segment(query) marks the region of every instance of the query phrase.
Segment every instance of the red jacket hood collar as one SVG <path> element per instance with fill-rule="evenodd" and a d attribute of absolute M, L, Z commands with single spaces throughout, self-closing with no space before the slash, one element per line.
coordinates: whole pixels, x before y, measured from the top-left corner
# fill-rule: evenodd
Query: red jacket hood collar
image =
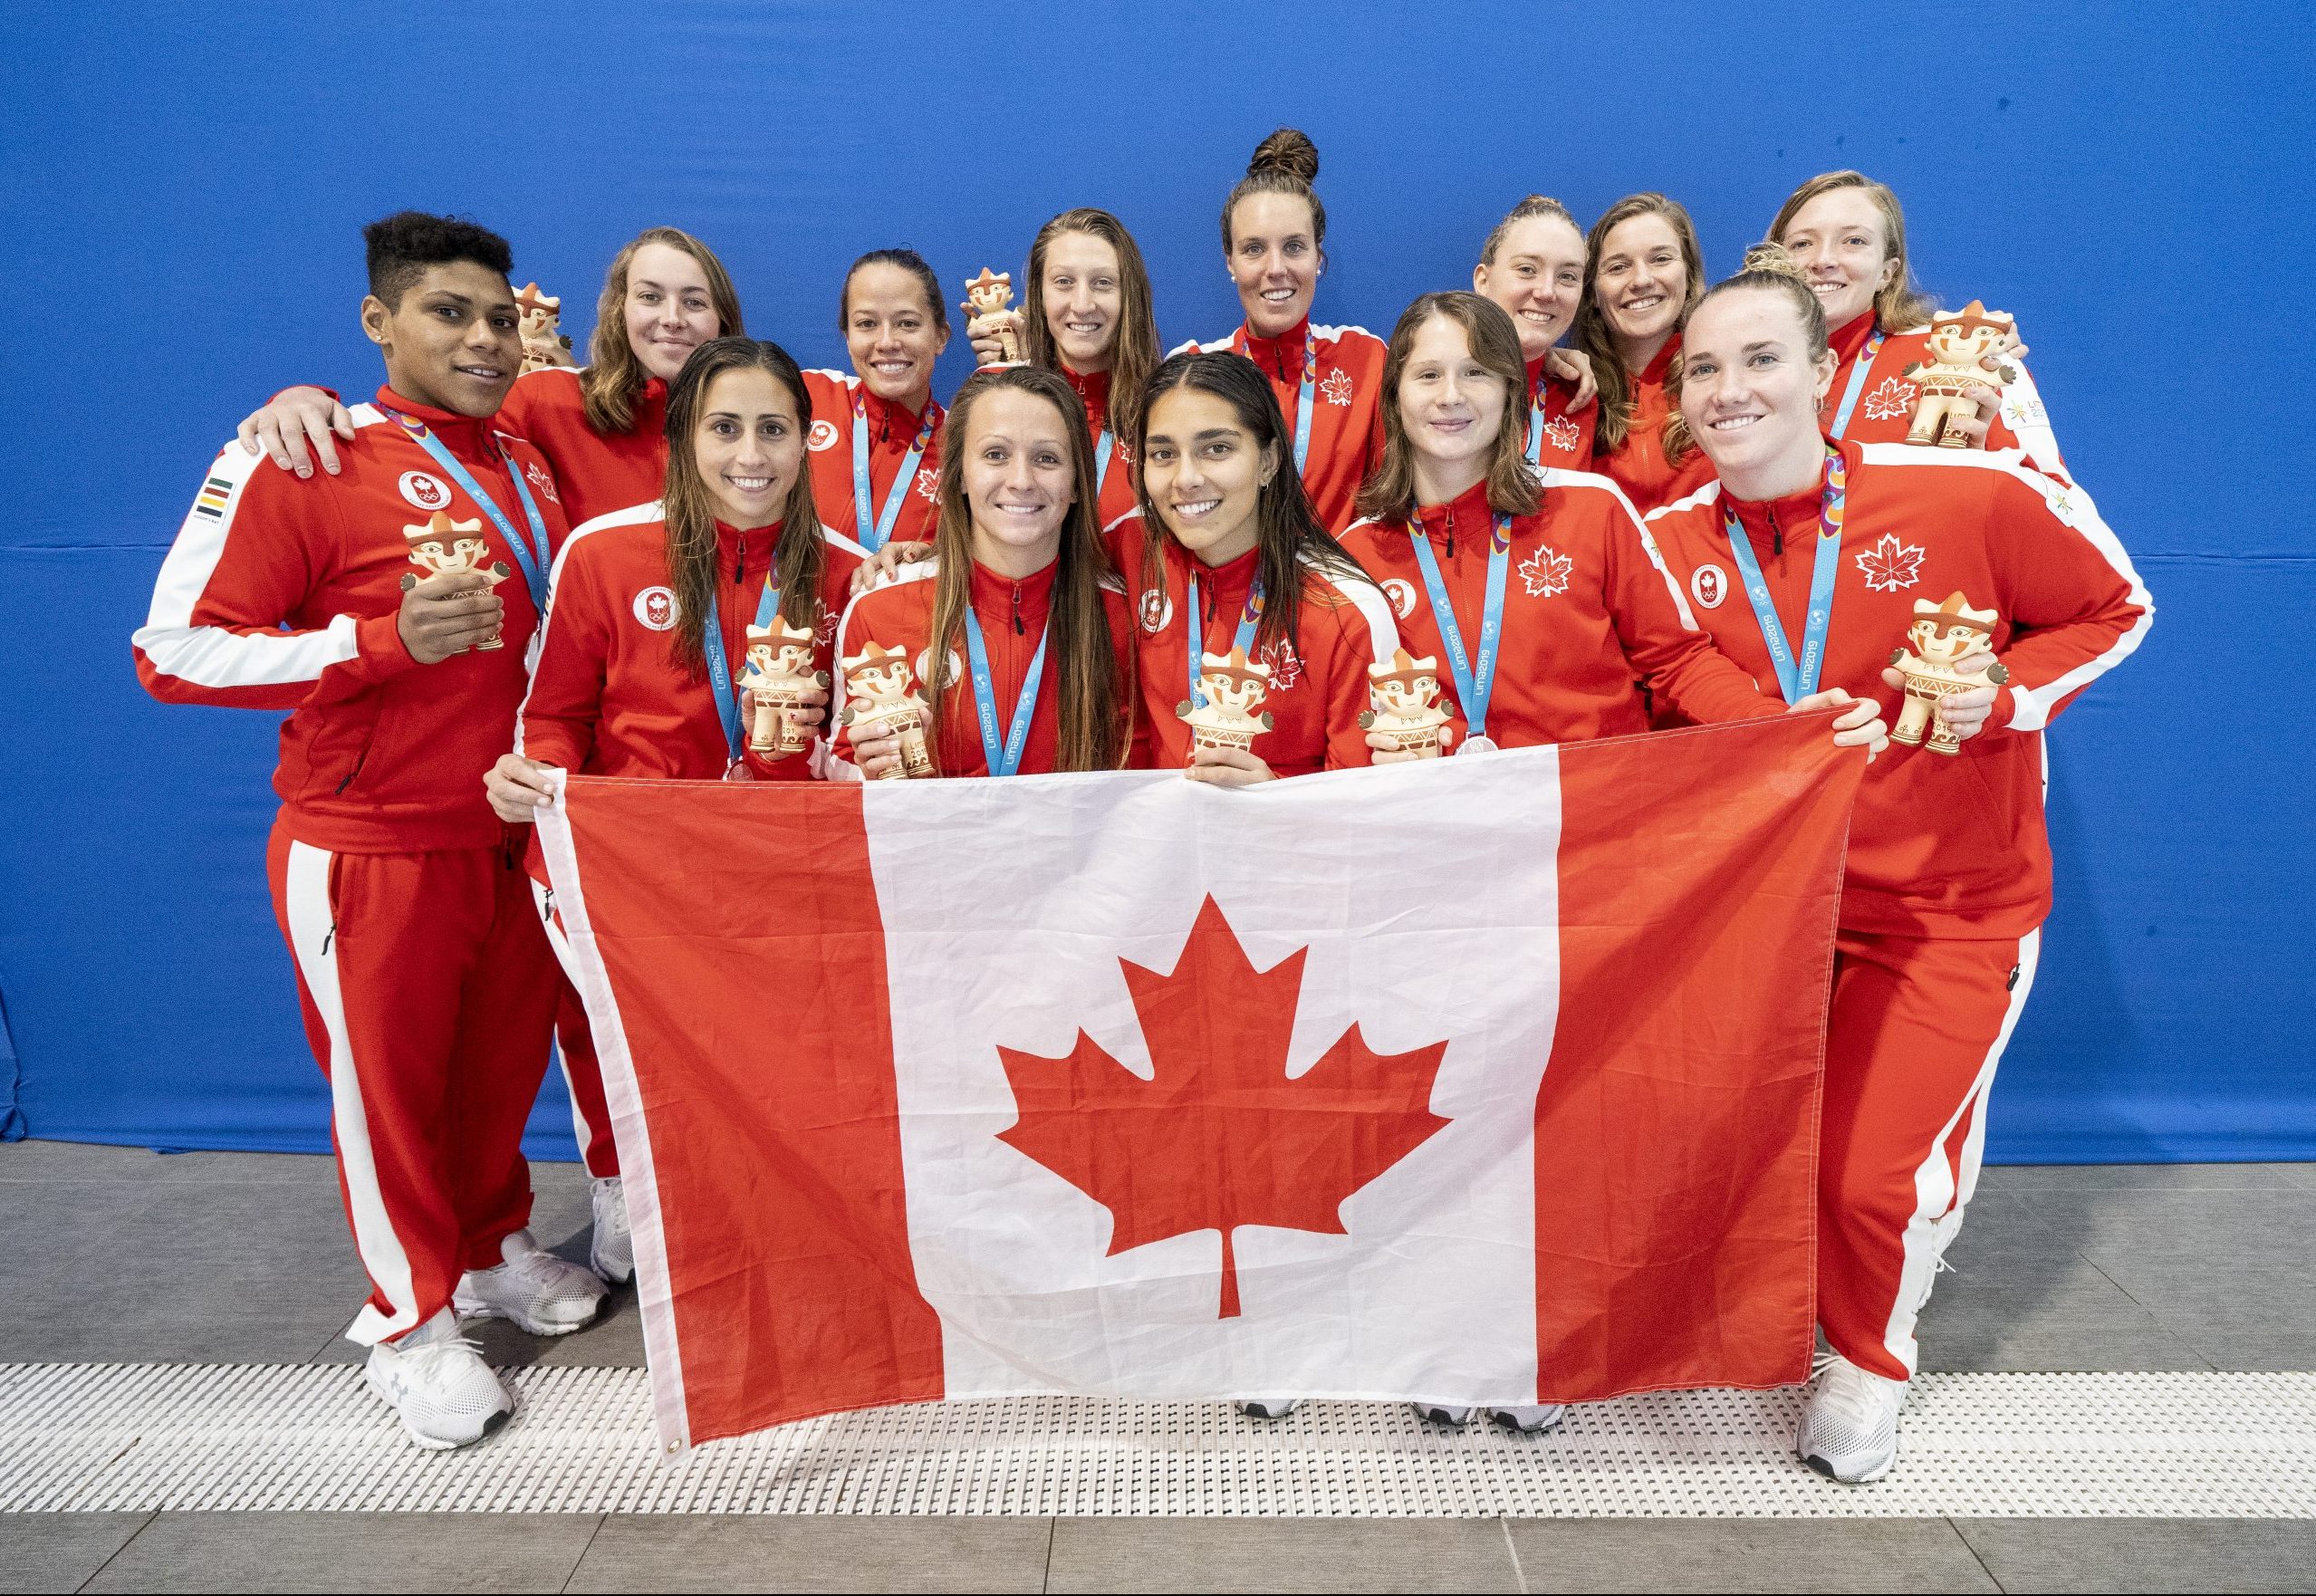
<path fill-rule="evenodd" d="M 1206 565 L 1168 535 L 1163 542 L 1168 558 L 1178 580 L 1185 583 L 1195 574 L 1200 582 L 1203 600 L 1212 614 L 1215 608 L 1225 603 L 1235 605 L 1241 602 L 1258 574 L 1261 551 L 1259 545 L 1219 566 Z"/>
<path fill-rule="evenodd" d="M 924 411 L 913 410 L 897 402 L 885 399 L 875 394 L 862 380 L 857 389 L 874 441 L 884 443 L 898 438 L 904 448 L 914 440 L 917 433 L 928 414 L 937 427 L 942 411 L 940 406 L 928 397 Z"/>
<path fill-rule="evenodd" d="M 1839 364 L 1846 364 L 1858 355 L 1876 327 L 1877 316 L 1873 310 L 1869 310 L 1834 331 L 1830 337 L 1830 343 Z"/>
<path fill-rule="evenodd" d="M 1741 501 L 1724 486 L 1722 502 L 1732 511 L 1753 541 L 1764 547 L 1774 546 L 1781 539 L 1789 543 L 1801 536 L 1816 534 L 1823 505 L 1823 476 L 1798 492 L 1767 501 Z M 1836 445 L 1841 449 L 1848 472 L 1857 471 L 1859 456 L 1854 445 Z"/>
<path fill-rule="evenodd" d="M 1410 523 L 1411 528 L 1434 540 L 1460 536 L 1466 539 L 1475 539 L 1493 528 L 1494 514 L 1487 495 L 1488 481 L 1485 478 L 1445 505 L 1419 506 Z"/>
<path fill-rule="evenodd" d="M 744 532 L 718 518 L 715 523 L 719 558 L 719 569 L 733 569 L 744 546 L 745 551 L 745 562 L 739 567 L 745 574 L 754 574 L 768 571 L 774 562 L 783 524 L 779 522 Z"/>
<path fill-rule="evenodd" d="M 380 409 L 392 411 L 425 424 L 428 429 L 439 437 L 456 454 L 495 459 L 499 457 L 495 417 L 481 419 L 418 403 L 404 397 L 387 386 L 380 387 L 373 401 Z"/>
<path fill-rule="evenodd" d="M 1667 341 L 1637 378 L 1637 382 L 1661 386 L 1667 381 L 1672 363 L 1678 357 L 1683 336 L 1677 330 Z"/>
<path fill-rule="evenodd" d="M 1061 366 L 1061 373 L 1076 392 L 1086 408 L 1090 423 L 1097 432 L 1106 422 L 1108 400 L 1111 385 L 1111 373 L 1104 371 L 1080 374 L 1064 365 Z"/>
<path fill-rule="evenodd" d="M 1310 321 L 1307 314 L 1293 327 L 1274 338 L 1256 338 L 1249 325 L 1243 322 L 1239 336 L 1246 353 L 1268 373 L 1282 380 L 1300 382 L 1303 356 L 1310 332 Z"/>
<path fill-rule="evenodd" d="M 1038 571 L 1018 580 L 1000 574 L 975 561 L 971 570 L 971 601 L 975 610 L 987 613 L 1009 613 L 1017 598 L 1024 616 L 1041 615 L 1045 609 L 1059 564 L 1058 558 Z"/>

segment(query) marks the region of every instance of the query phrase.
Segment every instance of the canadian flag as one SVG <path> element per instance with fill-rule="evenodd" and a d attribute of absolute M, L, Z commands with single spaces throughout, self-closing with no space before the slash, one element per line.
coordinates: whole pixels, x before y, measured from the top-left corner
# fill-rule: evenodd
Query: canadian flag
<path fill-rule="evenodd" d="M 1809 716 L 1322 774 L 1225 792 L 1159 773 L 839 784 L 710 784 L 572 779 L 541 823 L 557 902 L 603 1062 L 624 1168 L 656 1412 L 666 1441 L 684 1445 L 830 1411 L 906 1400 L 1057 1392 L 1180 1399 L 1302 1396 L 1500 1405 L 1592 1399 L 1647 1388 L 1781 1385 L 1805 1378 L 1811 1349 L 1814 1165 L 1821 1041 L 1847 816 L 1864 761 Z"/>

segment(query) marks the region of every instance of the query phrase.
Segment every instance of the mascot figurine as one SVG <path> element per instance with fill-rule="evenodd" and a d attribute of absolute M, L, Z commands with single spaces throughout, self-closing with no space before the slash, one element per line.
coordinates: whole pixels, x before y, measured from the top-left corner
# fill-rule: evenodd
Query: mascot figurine
<path fill-rule="evenodd" d="M 1951 756 L 1960 752 L 1960 740 L 1934 714 L 1937 702 L 1945 697 L 1986 686 L 2001 686 L 2010 678 L 2006 668 L 1997 661 L 1967 674 L 1957 669 L 1960 661 L 1985 649 L 1998 618 L 1994 610 L 1978 611 L 1969 607 L 1963 593 L 1956 591 L 1935 606 L 1925 599 L 1914 601 L 1915 618 L 1907 633 L 1907 644 L 1892 651 L 1891 663 L 1904 677 L 1904 704 L 1890 736 L 1892 742 L 1909 746 L 1923 745 L 1927 730 L 1929 751 Z"/>
<path fill-rule="evenodd" d="M 513 573 L 504 562 L 483 562 L 488 548 L 479 519 L 454 523 L 445 512 L 436 511 L 423 525 L 406 525 L 404 531 L 410 561 L 425 576 L 404 572 L 399 587 L 407 592 L 428 576 L 480 572 L 493 587 Z M 490 638 L 474 646 L 480 650 L 499 649 L 505 645 L 495 631 Z"/>
<path fill-rule="evenodd" d="M 746 626 L 746 657 L 738 684 L 752 695 L 753 717 L 748 746 L 752 752 L 774 759 L 804 752 L 811 743 L 809 731 L 793 721 L 788 712 L 802 707 L 808 693 L 830 686 L 830 675 L 812 667 L 814 635 L 811 629 L 792 629 L 776 614 L 770 628 Z"/>
<path fill-rule="evenodd" d="M 899 764 L 882 774 L 881 779 L 931 776 L 935 769 L 926 735 L 928 705 L 916 690 L 916 676 L 904 651 L 887 649 L 871 640 L 861 654 L 841 661 L 846 678 L 847 701 L 838 718 L 841 724 L 850 729 L 855 743 L 895 736 L 899 741 Z"/>
<path fill-rule="evenodd" d="M 1010 306 L 1012 293 L 1010 274 L 994 274 L 985 266 L 976 278 L 966 283 L 967 298 L 961 306 L 967 313 L 966 335 L 970 341 L 977 332 L 994 333 L 1001 346 L 1001 363 L 1019 363 L 1022 360 L 1023 316 Z"/>
<path fill-rule="evenodd" d="M 525 284 L 515 296 L 520 313 L 519 328 L 524 353 L 519 375 L 551 367 L 570 368 L 575 364 L 570 354 L 571 340 L 559 332 L 560 297 L 543 294 L 535 282 Z"/>
<path fill-rule="evenodd" d="M 1177 713 L 1192 730 L 1194 748 L 1250 751 L 1254 738 L 1274 727 L 1273 716 L 1258 708 L 1268 695 L 1272 675 L 1271 667 L 1249 660 L 1243 649 L 1234 646 L 1227 656 L 1200 653 L 1199 703 L 1182 700 Z"/>
<path fill-rule="evenodd" d="M 1360 713 L 1358 723 L 1363 729 L 1388 736 L 1395 745 L 1394 751 L 1434 758 L 1441 753 L 1441 730 L 1450 717 L 1437 704 L 1440 694 L 1436 657 L 1412 658 L 1404 648 L 1396 650 L 1393 659 L 1369 665 L 1370 708 Z"/>
<path fill-rule="evenodd" d="M 2016 368 L 2000 362 L 1990 368 L 1982 362 L 2005 347 L 2014 333 L 2014 319 L 2006 313 L 1987 311 L 1975 299 L 1960 312 L 1941 312 L 1932 320 L 1927 348 L 1931 361 L 1908 364 L 1902 373 L 1920 389 L 1906 443 L 1960 448 L 1972 447 L 1964 424 L 1979 415 L 1976 391 L 2006 384 L 2016 379 Z"/>

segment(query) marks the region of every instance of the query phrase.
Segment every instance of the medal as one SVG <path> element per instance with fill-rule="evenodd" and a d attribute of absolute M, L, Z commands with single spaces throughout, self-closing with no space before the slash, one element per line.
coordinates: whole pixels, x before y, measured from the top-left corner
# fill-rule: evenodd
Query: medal
<path fill-rule="evenodd" d="M 1493 739 L 1484 736 L 1474 736 L 1466 738 L 1456 750 L 1457 755 L 1483 755 L 1497 751 L 1499 745 Z"/>

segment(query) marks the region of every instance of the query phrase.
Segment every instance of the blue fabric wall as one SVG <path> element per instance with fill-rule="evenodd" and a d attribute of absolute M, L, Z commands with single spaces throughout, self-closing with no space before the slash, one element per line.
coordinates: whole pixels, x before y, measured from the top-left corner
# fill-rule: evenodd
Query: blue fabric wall
<path fill-rule="evenodd" d="M 517 272 L 563 295 L 581 339 L 610 251 L 642 226 L 672 221 L 716 243 L 742 286 L 752 332 L 782 339 L 806 364 L 842 365 L 834 295 L 843 264 L 870 245 L 913 244 L 956 285 L 985 262 L 1017 270 L 1036 224 L 1068 205 L 1107 205 L 1133 226 L 1153 266 L 1165 339 L 1220 335 L 1237 315 L 1218 254 L 1217 204 L 1260 136 L 1289 121 L 1317 138 L 1332 226 L 1320 316 L 1384 330 L 1417 291 L 1464 284 L 1484 230 L 1523 192 L 1556 193 L 1587 218 L 1626 190 L 1662 187 L 1693 207 L 1716 273 L 1727 270 L 1801 178 L 1852 164 L 1892 181 L 1908 203 L 1919 274 L 1951 303 L 1976 295 L 2019 316 L 2062 443 L 2158 598 L 2149 645 L 2063 719 L 2051 743 L 2059 896 L 2039 982 L 1995 1094 L 1991 1157 L 2055 1160 L 2316 1158 L 2306 966 L 2315 889 L 2298 694 L 2316 587 L 2304 377 L 2311 237 L 2309 24 L 2296 7 L 2036 8 L 1970 17 L 1872 7 L 1431 6 L 648 5 L 295 6 L 9 7 L 3 206 L 14 247 L 0 306 L 11 469 L 0 537 L 0 1119 L 14 1091 L 34 1135 L 178 1146 L 321 1148 L 327 1099 L 303 1044 L 261 872 L 274 717 L 159 707 L 137 688 L 128 650 L 162 552 L 230 423 L 272 389 L 303 378 L 367 392 L 380 368 L 357 328 L 360 223 L 405 205 L 471 213 L 514 241 Z M 547 1101 L 533 1145 L 568 1149 L 567 1120 Z M 946 393 L 967 370 L 960 338 L 942 370 Z"/>

